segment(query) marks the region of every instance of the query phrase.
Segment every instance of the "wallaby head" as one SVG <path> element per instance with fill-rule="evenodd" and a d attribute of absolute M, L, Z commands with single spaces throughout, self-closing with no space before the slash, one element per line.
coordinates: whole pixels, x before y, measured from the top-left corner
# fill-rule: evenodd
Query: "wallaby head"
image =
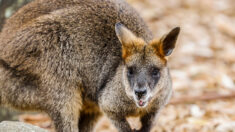
<path fill-rule="evenodd" d="M 175 47 L 175 44 L 180 30 L 179 26 L 175 28 L 161 38 L 159 39 L 155 39 L 148 43 L 134 34 L 134 33 L 120 23 L 116 23 L 115 28 L 116 34 L 122 45 L 122 57 L 124 64 L 122 79 L 125 87 L 126 94 L 136 103 L 137 107 L 146 107 L 163 88 L 169 83 L 169 75 L 167 65 L 167 61 L 166 56 L 170 55 Z"/>

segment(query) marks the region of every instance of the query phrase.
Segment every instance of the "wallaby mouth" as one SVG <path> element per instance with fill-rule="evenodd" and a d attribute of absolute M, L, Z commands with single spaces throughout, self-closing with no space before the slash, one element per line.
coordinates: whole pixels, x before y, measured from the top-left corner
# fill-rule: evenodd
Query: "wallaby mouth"
<path fill-rule="evenodd" d="M 140 98 L 138 98 L 138 96 L 133 97 L 135 98 L 135 100 L 137 107 L 143 108 L 147 107 L 147 106 L 149 103 L 151 99 L 147 94 L 146 96 L 144 96 Z"/>
<path fill-rule="evenodd" d="M 141 88 L 136 88 L 134 91 L 134 96 L 136 103 L 138 107 L 146 107 L 148 103 L 148 97 L 149 99 L 148 92 L 147 88 L 143 88 L 139 89 Z"/>
<path fill-rule="evenodd" d="M 137 107 L 142 108 L 143 108 L 147 107 L 148 103 L 148 100 L 147 100 L 139 99 L 141 100 L 137 100 L 136 103 Z"/>
<path fill-rule="evenodd" d="M 143 104 L 147 103 L 142 100 L 139 100 L 138 104 L 140 105 L 138 106 L 142 106 L 141 107 L 145 105 Z"/>

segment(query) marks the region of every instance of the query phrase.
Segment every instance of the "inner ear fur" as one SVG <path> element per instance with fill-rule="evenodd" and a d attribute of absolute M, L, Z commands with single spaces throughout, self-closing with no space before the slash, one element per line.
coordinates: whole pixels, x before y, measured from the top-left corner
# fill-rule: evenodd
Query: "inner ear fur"
<path fill-rule="evenodd" d="M 175 47 L 176 42 L 180 31 L 180 29 L 181 28 L 177 27 L 173 29 L 169 32 L 169 33 L 163 36 L 160 40 L 156 40 L 151 43 L 151 44 L 158 52 L 161 56 L 169 56 L 172 52 Z"/>
<path fill-rule="evenodd" d="M 116 23 L 115 27 L 115 31 L 117 36 L 119 40 L 122 44 L 123 45 L 128 46 L 128 44 L 130 44 L 137 39 L 136 35 L 122 24 L 120 23 Z"/>

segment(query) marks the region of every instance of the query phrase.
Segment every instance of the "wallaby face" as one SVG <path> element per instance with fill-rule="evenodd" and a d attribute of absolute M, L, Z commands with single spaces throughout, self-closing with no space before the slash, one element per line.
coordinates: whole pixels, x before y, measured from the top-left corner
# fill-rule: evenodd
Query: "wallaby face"
<path fill-rule="evenodd" d="M 115 27 L 116 33 L 119 39 L 122 44 L 122 55 L 123 61 L 125 66 L 123 70 L 123 83 L 125 87 L 126 94 L 136 103 L 137 107 L 147 107 L 148 105 L 154 98 L 162 88 L 166 82 L 164 78 L 169 77 L 168 72 L 166 56 L 169 56 L 172 52 L 175 46 L 175 43 L 180 30 L 178 27 L 174 29 L 169 33 L 164 36 L 159 40 L 152 40 L 149 44 L 145 42 L 142 38 L 138 38 L 137 36 L 124 26 L 118 22 Z"/>

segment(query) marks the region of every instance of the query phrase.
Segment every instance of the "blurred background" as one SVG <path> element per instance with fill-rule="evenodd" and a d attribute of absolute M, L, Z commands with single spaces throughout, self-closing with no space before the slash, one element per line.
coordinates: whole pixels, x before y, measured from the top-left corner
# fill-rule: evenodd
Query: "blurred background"
<path fill-rule="evenodd" d="M 159 37 L 168 32 L 173 28 L 177 26 L 181 26 L 181 31 L 176 49 L 169 58 L 169 65 L 173 81 L 174 94 L 170 102 L 162 111 L 158 119 L 158 122 L 154 128 L 153 132 L 235 132 L 235 0 L 127 0 L 140 14 L 144 18 L 155 37 Z M 53 131 L 50 119 L 45 114 L 27 113 L 23 113 L 15 112 L 0 108 L 0 120 L 8 120 L 10 119 L 24 121 L 47 129 Z M 4 20 L 20 7 L 31 0 L 0 0 L 0 30 Z M 97 124 L 96 132 L 107 132 L 111 131 L 115 132 L 116 130 L 105 117 Z M 138 119 L 128 119 L 133 127 L 138 128 L 139 124 Z"/>

